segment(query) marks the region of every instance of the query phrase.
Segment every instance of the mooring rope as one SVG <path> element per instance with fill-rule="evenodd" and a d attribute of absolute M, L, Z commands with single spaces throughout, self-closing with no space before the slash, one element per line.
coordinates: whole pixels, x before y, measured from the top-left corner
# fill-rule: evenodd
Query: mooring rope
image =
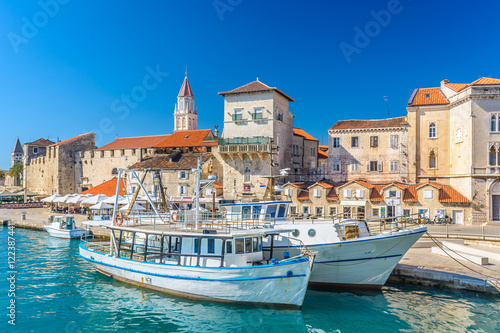
<path fill-rule="evenodd" d="M 427 232 L 426 231 L 427 236 L 441 249 L 452 259 L 464 267 L 478 274 L 496 281 L 498 283 L 499 279 L 496 277 L 490 276 L 473 269 L 462 263 L 455 258 L 454 258 L 443 248 L 445 247 L 450 251 L 456 254 L 466 260 L 476 265 L 480 266 L 482 266 L 478 264 L 465 257 L 459 253 L 448 247 L 441 242 L 440 242 L 435 238 Z M 488 271 L 497 272 L 493 270 L 485 267 L 480 267 Z"/>

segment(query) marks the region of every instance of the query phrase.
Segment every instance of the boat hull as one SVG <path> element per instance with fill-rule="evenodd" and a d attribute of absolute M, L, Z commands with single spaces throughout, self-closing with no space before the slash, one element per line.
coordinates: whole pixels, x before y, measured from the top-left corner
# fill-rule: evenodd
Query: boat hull
<path fill-rule="evenodd" d="M 91 234 L 88 230 L 84 229 L 73 229 L 69 230 L 65 229 L 60 229 L 49 226 L 44 226 L 45 230 L 49 233 L 50 236 L 58 238 L 68 239 L 86 237 L 91 236 Z"/>
<path fill-rule="evenodd" d="M 310 277 L 312 261 L 302 258 L 272 265 L 221 268 L 217 267 L 200 267 L 148 262 L 119 258 L 88 249 L 83 242 L 80 246 L 80 255 L 87 260 L 95 264 L 97 270 L 109 277 L 131 284 L 174 295 L 192 299 L 230 303 L 301 308 Z"/>
<path fill-rule="evenodd" d="M 397 232 L 390 235 L 380 235 L 328 244 L 306 245 L 316 256 L 310 280 L 310 286 L 316 289 L 333 289 L 344 288 L 366 290 L 376 290 L 381 288 L 386 282 L 391 273 L 400 260 L 409 249 L 422 235 L 426 231 L 426 227 Z M 284 252 L 288 252 L 292 256 L 299 252 L 299 247 L 279 247 L 274 249 L 273 256 L 279 259 L 284 257 Z"/>

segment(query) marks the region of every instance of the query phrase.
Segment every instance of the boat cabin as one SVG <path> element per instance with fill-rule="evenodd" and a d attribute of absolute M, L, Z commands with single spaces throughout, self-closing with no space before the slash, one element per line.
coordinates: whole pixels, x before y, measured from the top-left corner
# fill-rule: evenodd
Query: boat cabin
<path fill-rule="evenodd" d="M 71 230 L 76 229 L 76 226 L 74 216 L 70 215 L 61 216 L 57 216 L 49 215 L 48 221 L 50 225 L 54 228 L 59 229 L 64 229 Z"/>
<path fill-rule="evenodd" d="M 138 230 L 131 228 L 111 227 L 115 238 L 116 254 L 119 257 L 140 261 L 189 266 L 216 267 L 251 266 L 268 263 L 264 260 L 263 251 L 263 230 L 246 230 L 231 234 L 223 234 L 209 233 L 208 230 L 197 232 L 162 232 L 158 231 L 144 232 L 144 229 Z"/>
<path fill-rule="evenodd" d="M 234 204 L 220 204 L 220 207 L 226 210 L 227 221 L 232 221 L 239 222 L 243 221 L 247 222 L 251 221 L 258 222 L 267 222 L 282 221 L 286 219 L 289 205 L 292 201 L 272 201 L 268 202 L 257 202 Z"/>

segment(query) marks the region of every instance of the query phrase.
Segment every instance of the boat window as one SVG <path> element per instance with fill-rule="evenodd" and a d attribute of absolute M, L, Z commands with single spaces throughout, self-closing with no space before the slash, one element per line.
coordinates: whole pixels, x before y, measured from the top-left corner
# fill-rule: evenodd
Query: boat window
<path fill-rule="evenodd" d="M 267 215 L 272 218 L 274 218 L 276 214 L 276 212 L 277 206 L 275 205 L 269 205 L 267 209 Z"/>
<path fill-rule="evenodd" d="M 258 206 L 253 206 L 253 219 L 255 220 L 260 218 L 260 213 L 262 209 L 262 206 L 260 205 L 256 205 Z"/>
<path fill-rule="evenodd" d="M 313 237 L 315 237 L 316 233 L 317 232 L 313 229 L 311 229 L 308 231 L 308 235 L 312 238 Z"/>
<path fill-rule="evenodd" d="M 208 241 L 208 248 L 207 253 L 215 253 L 215 243 L 213 238 L 209 238 Z"/>
<path fill-rule="evenodd" d="M 252 251 L 252 238 L 245 238 L 245 252 L 247 253 L 251 253 Z"/>
<path fill-rule="evenodd" d="M 174 251 L 177 252 L 179 252 L 179 247 L 180 243 L 179 238 L 176 238 L 175 241 Z"/>
<path fill-rule="evenodd" d="M 194 252 L 195 254 L 198 253 L 199 249 L 199 240 L 198 238 L 194 238 Z"/>
<path fill-rule="evenodd" d="M 226 253 L 228 254 L 232 253 L 232 243 L 231 241 L 227 241 L 226 244 Z"/>
<path fill-rule="evenodd" d="M 300 231 L 297 229 L 295 229 L 292 233 L 292 234 L 294 237 L 298 237 L 300 235 Z"/>
<path fill-rule="evenodd" d="M 241 213 L 241 206 L 234 206 L 234 208 L 233 206 L 230 214 L 230 217 L 234 217 L 232 218 L 238 217 Z"/>
<path fill-rule="evenodd" d="M 251 206 L 243 206 L 242 209 L 243 219 L 250 219 L 251 217 Z"/>
<path fill-rule="evenodd" d="M 258 238 L 259 244 L 258 248 L 260 252 L 261 250 L 262 252 L 262 237 L 260 237 Z"/>
<path fill-rule="evenodd" d="M 244 253 L 244 239 L 242 238 L 237 238 L 236 241 L 236 253 Z"/>
<path fill-rule="evenodd" d="M 286 205 L 281 204 L 279 207 L 278 213 L 278 217 L 281 218 L 285 217 L 286 207 Z"/>
<path fill-rule="evenodd" d="M 258 246 L 259 245 L 258 242 L 258 237 L 254 237 L 253 240 L 253 252 L 255 252 L 259 251 Z"/>

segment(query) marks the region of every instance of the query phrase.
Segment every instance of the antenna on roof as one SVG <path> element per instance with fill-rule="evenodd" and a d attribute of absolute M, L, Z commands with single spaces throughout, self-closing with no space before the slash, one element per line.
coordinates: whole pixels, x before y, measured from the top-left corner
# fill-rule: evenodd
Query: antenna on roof
<path fill-rule="evenodd" d="M 389 107 L 388 97 L 386 96 L 384 96 L 384 99 L 386 103 L 388 115 L 388 118 L 390 118 L 390 114 Z"/>
<path fill-rule="evenodd" d="M 186 68 L 185 73 L 186 77 L 188 73 L 188 68 L 186 63 Z"/>

